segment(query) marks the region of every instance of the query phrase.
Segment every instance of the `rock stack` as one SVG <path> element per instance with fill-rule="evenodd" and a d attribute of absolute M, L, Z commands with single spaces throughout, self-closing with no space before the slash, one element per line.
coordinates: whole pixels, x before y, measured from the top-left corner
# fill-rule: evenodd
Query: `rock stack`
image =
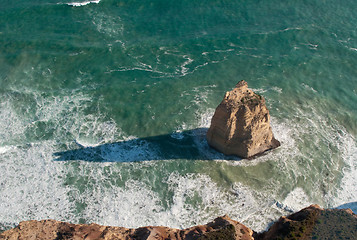
<path fill-rule="evenodd" d="M 242 79 L 233 90 L 226 93 L 224 98 L 216 110 L 211 122 L 211 125 L 207 133 L 207 141 L 210 146 L 227 155 L 236 155 L 242 158 L 251 158 L 266 151 L 280 146 L 280 142 L 274 138 L 270 124 L 270 117 L 269 112 L 265 104 L 265 99 L 248 88 L 248 84 Z"/>

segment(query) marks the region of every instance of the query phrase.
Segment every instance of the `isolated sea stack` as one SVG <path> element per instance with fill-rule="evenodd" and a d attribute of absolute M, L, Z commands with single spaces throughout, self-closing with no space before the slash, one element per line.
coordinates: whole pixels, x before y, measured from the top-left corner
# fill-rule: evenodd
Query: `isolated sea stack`
<path fill-rule="evenodd" d="M 242 80 L 236 86 L 233 90 L 226 93 L 224 98 L 216 110 L 211 122 L 211 125 L 207 133 L 207 140 L 209 145 L 226 155 L 236 155 L 242 158 L 251 158 L 266 151 L 280 146 L 280 142 L 274 138 L 270 124 L 270 115 L 265 103 L 265 99 L 261 96 L 248 89 L 248 85 L 246 81 Z"/>

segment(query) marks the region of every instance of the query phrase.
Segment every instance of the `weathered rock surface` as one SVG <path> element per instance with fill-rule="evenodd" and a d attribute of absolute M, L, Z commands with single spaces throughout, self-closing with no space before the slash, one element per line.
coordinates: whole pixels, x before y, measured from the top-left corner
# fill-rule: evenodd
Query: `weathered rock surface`
<path fill-rule="evenodd" d="M 214 219 L 216 220 L 205 225 L 196 226 L 182 230 L 159 226 L 155 227 L 151 226 L 134 229 L 130 229 L 121 227 L 108 227 L 95 224 L 85 225 L 87 224 L 72 224 L 53 220 L 33 221 L 28 221 L 22 222 L 15 228 L 4 232 L 0 234 L 0 239 L 5 239 L 9 240 L 16 239 L 74 239 L 72 240 L 81 239 L 112 239 L 129 240 L 134 239 L 139 240 L 143 239 L 152 240 L 156 239 L 161 240 L 171 239 L 176 240 L 206 240 L 213 239 L 242 240 L 252 240 L 253 231 L 242 224 L 225 216 Z"/>
<path fill-rule="evenodd" d="M 30 239 L 54 239 L 58 240 L 63 239 L 88 239 L 86 240 L 97 239 L 142 240 L 152 240 L 156 239 L 163 240 L 211 240 L 215 239 L 230 240 L 262 240 L 283 239 L 287 240 L 294 239 L 357 239 L 357 216 L 349 209 L 340 210 L 336 209 L 329 209 L 325 210 L 316 205 L 312 205 L 294 214 L 282 217 L 270 227 L 268 231 L 261 233 L 253 233 L 253 231 L 244 225 L 225 216 L 217 218 L 212 222 L 205 225 L 200 225 L 182 230 L 160 226 L 156 227 L 151 226 L 134 229 L 130 229 L 121 227 L 111 227 L 94 224 L 73 224 L 51 220 L 21 222 L 17 227 L 6 231 L 0 234 L 0 239 L 12 240 L 19 239 L 27 240 Z"/>
<path fill-rule="evenodd" d="M 357 216 L 349 209 L 323 209 L 316 205 L 312 205 L 297 212 L 286 217 L 282 217 L 270 227 L 268 231 L 259 234 L 255 234 L 254 238 L 258 240 L 262 240 L 283 239 L 287 240 L 294 239 L 357 239 Z"/>
<path fill-rule="evenodd" d="M 265 103 L 265 99 L 248 88 L 248 84 L 242 79 L 233 90 L 226 93 L 224 98 L 216 110 L 212 119 L 210 128 L 207 133 L 207 141 L 210 146 L 227 155 L 236 155 L 243 158 L 249 158 L 280 146 L 280 142 L 274 138 L 270 124 L 270 115 Z"/>

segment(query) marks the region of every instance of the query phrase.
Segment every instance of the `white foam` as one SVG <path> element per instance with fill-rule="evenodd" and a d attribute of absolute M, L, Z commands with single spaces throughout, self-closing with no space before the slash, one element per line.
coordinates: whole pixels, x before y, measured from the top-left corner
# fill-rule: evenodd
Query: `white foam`
<path fill-rule="evenodd" d="M 88 162 L 59 162 L 53 161 L 53 153 L 58 151 L 58 141 L 67 140 L 71 142 L 75 139 L 77 143 L 85 147 L 99 147 L 103 159 L 107 161 L 115 161 L 119 158 L 129 161 L 155 158 L 155 150 L 146 142 L 131 136 L 117 136 L 118 129 L 112 121 L 103 121 L 103 116 L 85 115 L 82 111 L 86 105 L 91 104 L 91 99 L 84 95 L 78 94 L 73 94 L 69 96 L 50 98 L 35 97 L 37 103 L 34 115 L 38 120 L 27 122 L 26 118 L 12 114 L 12 122 L 20 126 L 25 125 L 19 135 L 24 134 L 27 128 L 32 129 L 37 122 L 55 123 L 54 140 L 25 144 L 14 151 L 6 151 L 0 167 L 9 175 L 0 180 L 4 188 L 0 190 L 1 202 L 2 221 L 15 223 L 21 220 L 51 218 L 73 222 L 78 222 L 80 217 L 89 222 L 95 222 L 100 224 L 133 227 L 148 225 L 161 225 L 184 228 L 201 223 L 205 223 L 219 215 L 229 214 L 233 219 L 241 219 L 248 225 L 259 231 L 265 228 L 267 223 L 266 219 L 274 219 L 278 214 L 269 210 L 273 200 L 241 184 L 236 184 L 229 190 L 222 188 L 208 176 L 203 174 L 190 174 L 182 175 L 176 172 L 172 173 L 161 168 L 154 167 L 155 171 L 160 170 L 160 174 L 164 174 L 163 181 L 168 185 L 164 188 L 173 193 L 165 198 L 153 189 L 151 182 L 143 178 L 138 179 L 130 177 L 127 181 L 123 180 L 125 171 L 132 172 L 148 168 L 153 165 L 158 166 L 156 162 L 144 162 L 134 165 L 129 165 L 125 163 L 118 165 Z M 199 117 L 199 126 L 208 126 L 214 109 L 209 109 Z M 116 140 L 120 137 L 126 141 L 132 141 L 132 144 L 98 146 L 98 144 L 107 143 Z M 77 204 L 85 204 L 85 208 L 76 214 Z M 75 178 L 75 184 L 67 183 L 68 179 Z M 182 130 L 189 127 L 183 124 Z M 204 104 L 205 100 L 196 102 Z M 12 108 L 5 108 L 12 112 Z M 25 123 L 20 122 L 25 119 Z M 64 137 L 69 134 L 68 138 Z"/>
<path fill-rule="evenodd" d="M 279 93 L 282 93 L 282 88 L 280 88 L 276 86 L 270 88 L 272 89 L 272 90 Z"/>
<path fill-rule="evenodd" d="M 140 53 L 140 49 L 137 50 L 139 53 L 134 55 L 133 49 L 126 49 L 125 44 L 123 44 L 123 51 L 126 51 L 126 55 L 132 59 L 129 61 L 134 63 L 129 66 L 125 66 L 121 65 L 115 68 L 110 69 L 105 73 L 110 73 L 120 71 L 143 71 L 148 72 L 154 74 L 150 77 L 157 78 L 161 78 L 182 77 L 193 73 L 197 70 L 201 68 L 205 67 L 211 64 L 215 64 L 226 60 L 228 56 L 221 56 L 217 59 L 211 59 L 212 57 L 207 57 L 204 53 L 201 58 L 192 58 L 191 54 L 185 53 L 181 53 L 174 48 L 173 49 L 168 47 L 162 46 L 157 49 L 154 49 L 151 58 L 143 58 L 143 54 Z M 229 51 L 221 50 L 223 51 L 213 52 L 213 57 L 215 56 L 220 53 L 228 53 Z M 110 16 L 100 22 L 110 22 Z M 103 25 L 98 23 L 98 21 L 93 21 L 97 26 L 97 27 Z M 122 39 L 126 37 L 121 36 L 117 36 Z M 118 24 L 116 22 L 108 25 Z M 112 36 L 115 34 L 110 34 L 108 35 Z"/>
<path fill-rule="evenodd" d="M 177 130 L 173 132 L 173 134 L 172 132 L 170 136 L 175 139 L 176 139 L 180 140 L 184 138 L 184 135 L 182 134 L 182 130 Z"/>
<path fill-rule="evenodd" d="M 19 142 L 22 138 L 23 137 L 22 135 L 26 128 L 26 124 L 23 122 L 14 109 L 15 108 L 12 103 L 11 100 L 4 99 L 0 104 L 0 145 L 4 145 L 6 146 L 4 150 L 10 148 L 11 144 L 15 144 Z"/>
<path fill-rule="evenodd" d="M 304 83 L 300 84 L 305 88 L 312 91 L 312 92 L 317 93 L 317 91 L 312 87 Z"/>
<path fill-rule="evenodd" d="M 77 7 L 83 6 L 93 3 L 97 4 L 102 0 L 92 0 L 88 1 L 78 2 L 73 2 L 67 3 L 67 5 Z"/>
<path fill-rule="evenodd" d="M 0 154 L 3 154 L 11 150 L 12 149 L 14 148 L 11 146 L 0 146 Z"/>
<path fill-rule="evenodd" d="M 186 61 L 180 66 L 181 70 L 180 73 L 181 71 L 182 76 L 184 76 L 188 74 L 189 72 L 189 68 L 187 66 L 191 64 L 191 63 L 195 61 L 188 56 L 189 55 L 184 55 L 183 57 Z"/>
<path fill-rule="evenodd" d="M 309 205 L 313 204 L 313 202 L 309 200 L 309 198 L 302 188 L 298 187 L 295 188 L 295 189 L 290 192 L 289 193 L 287 197 L 282 202 L 284 206 L 293 211 L 298 211 L 304 208 L 309 206 Z"/>
<path fill-rule="evenodd" d="M 82 112 L 90 102 L 90 98 L 82 94 L 73 94 L 61 97 L 43 97 L 33 92 L 28 94 L 19 92 L 17 95 L 25 94 L 30 101 L 26 100 L 29 105 L 31 101 L 36 102 L 31 110 L 23 112 L 17 111 L 14 103 L 18 101 L 12 100 L 11 95 L 2 96 L 4 100 L 0 106 L 0 140 L 2 145 L 0 149 L 0 167 L 3 171 L 0 180 L 0 209 L 2 223 L 16 224 L 20 221 L 31 219 L 43 219 L 50 218 L 78 222 L 78 216 L 74 215 L 75 203 L 68 198 L 68 194 L 73 186 L 64 186 L 64 180 L 68 172 L 65 162 L 59 162 L 53 161 L 53 154 L 71 142 L 73 138 L 79 139 L 84 136 L 92 136 L 92 142 L 101 143 L 115 139 L 118 131 L 113 122 L 103 121 L 101 116 L 86 115 Z M 50 140 L 43 136 L 44 131 L 51 135 Z M 43 127 L 42 132 L 37 131 L 37 127 Z"/>
<path fill-rule="evenodd" d="M 209 128 L 211 124 L 212 118 L 215 111 L 215 109 L 209 108 L 204 112 L 200 113 L 197 113 L 199 117 L 197 117 L 198 119 L 198 126 L 202 128 Z"/>
<path fill-rule="evenodd" d="M 356 214 L 357 210 L 356 203 L 357 199 L 357 160 L 356 162 L 357 156 L 357 144 L 355 138 L 345 132 L 342 132 L 343 136 L 343 140 L 341 146 L 340 144 L 339 150 L 343 153 L 343 157 L 346 165 L 342 168 L 343 176 L 340 189 L 338 191 L 337 197 L 334 201 L 332 205 L 335 207 L 353 202 L 356 204 L 352 204 L 351 203 L 351 207 Z"/>
<path fill-rule="evenodd" d="M 108 225 L 114 225 L 130 227 L 138 227 L 148 225 L 161 225 L 179 228 L 185 228 L 197 224 L 204 224 L 216 217 L 222 215 L 227 214 L 234 219 L 238 219 L 249 226 L 259 231 L 263 230 L 267 227 L 266 218 L 274 218 L 277 210 L 269 211 L 269 207 L 273 204 L 272 200 L 240 184 L 235 185 L 230 192 L 218 186 L 211 178 L 206 175 L 198 174 L 191 174 L 181 175 L 175 172 L 171 173 L 167 172 L 168 176 L 166 183 L 168 184 L 168 191 L 172 193 L 172 197 L 163 199 L 154 191 L 150 190 L 150 186 L 142 181 L 136 180 L 128 180 L 123 187 L 112 185 L 109 187 L 102 187 L 109 183 L 108 177 L 104 175 L 103 167 L 98 166 L 99 168 L 92 172 L 93 176 L 89 176 L 90 181 L 95 179 L 95 184 L 93 187 L 89 186 L 83 194 L 76 194 L 75 198 L 79 202 L 86 202 L 85 217 L 91 222 Z M 278 210 L 280 214 L 286 214 L 285 210 Z M 163 207 L 163 201 L 168 204 L 167 208 Z M 111 172 L 111 174 L 116 174 L 116 172 Z"/>
<path fill-rule="evenodd" d="M 357 162 L 357 146 L 355 138 L 349 133 L 333 118 L 325 113 L 326 107 L 318 108 L 322 104 L 313 100 L 302 106 L 292 104 L 291 115 L 288 119 L 271 117 L 271 123 L 274 135 L 281 143 L 280 147 L 256 159 L 251 160 L 231 161 L 225 156 L 213 151 L 208 147 L 204 134 L 197 133 L 195 141 L 202 155 L 210 159 L 221 159 L 222 164 L 237 167 L 260 167 L 269 164 L 270 171 L 256 177 L 265 183 L 266 189 L 266 194 L 273 202 L 262 211 L 269 214 L 265 216 L 265 221 L 275 220 L 278 215 L 274 211 L 289 213 L 293 211 L 297 211 L 313 203 L 317 203 L 325 208 L 336 207 L 348 202 L 354 208 L 357 197 Z M 211 108 L 209 112 L 198 112 L 199 117 L 195 126 L 209 127 L 210 119 L 215 111 Z M 309 91 L 315 92 L 317 91 L 306 85 L 302 85 Z M 339 174 L 342 170 L 343 177 L 339 185 Z M 261 199 L 257 199 L 258 204 L 264 204 Z M 276 115 L 280 115 L 279 108 Z M 284 108 L 285 112 L 291 110 Z M 256 227 L 262 229 L 263 225 Z M 300 187 L 305 182 L 304 188 Z"/>
<path fill-rule="evenodd" d="M 128 142 L 123 141 L 122 144 L 120 142 L 115 144 L 101 146 L 100 149 L 101 151 L 100 156 L 104 161 L 115 162 L 124 162 L 143 161 L 156 160 L 158 154 L 155 149 L 155 147 L 148 142 L 140 139 L 135 139 Z"/>
<path fill-rule="evenodd" d="M 109 50 L 111 49 L 113 45 L 115 46 L 119 44 L 122 49 L 126 51 L 125 43 L 123 35 L 124 30 L 124 26 L 123 22 L 120 17 L 121 16 L 115 15 L 111 15 L 103 12 L 95 11 L 91 11 L 89 12 L 91 19 L 92 17 L 92 22 L 94 26 L 99 33 L 104 34 L 110 37 L 115 39 L 115 41 L 109 45 Z"/>
<path fill-rule="evenodd" d="M 0 178 L 0 202 L 1 222 L 16 223 L 21 220 L 51 218 L 73 222 L 78 222 L 80 218 L 100 224 L 133 227 L 148 225 L 162 225 L 182 228 L 207 222 L 217 216 L 227 214 L 232 218 L 240 221 L 257 231 L 264 230 L 270 222 L 294 209 L 298 209 L 312 202 L 320 201 L 324 207 L 341 205 L 347 201 L 356 202 L 356 143 L 354 137 L 332 120 L 332 125 L 325 116 L 312 107 L 302 108 L 294 106 L 296 114 L 287 120 L 272 117 L 272 126 L 275 135 L 282 143 L 281 147 L 253 161 L 227 161 L 225 156 L 209 149 L 205 137 L 205 128 L 209 127 L 214 110 L 207 107 L 207 98 L 213 86 L 204 86 L 188 94 L 196 94 L 191 106 L 202 107 L 205 111 L 198 110 L 196 120 L 191 126 L 185 123 L 178 127 L 178 132 L 187 129 L 201 128 L 195 134 L 195 141 L 205 159 L 222 159 L 214 163 L 218 168 L 222 167 L 222 175 L 234 168 L 241 170 L 249 177 L 239 182 L 233 175 L 231 187 L 224 187 L 222 177 L 215 178 L 207 173 L 196 174 L 172 172 L 172 166 L 168 167 L 168 161 L 146 161 L 135 164 L 131 161 L 153 159 L 157 158 L 157 152 L 149 143 L 133 136 L 126 136 L 114 122 L 99 114 L 85 114 L 86 107 L 91 105 L 91 98 L 83 94 L 67 94 L 63 96 L 52 97 L 34 96 L 35 106 L 32 113 L 17 112 L 12 99 L 5 99 L 0 106 L 0 124 L 1 144 L 0 167 L 5 175 Z M 85 147 L 96 147 L 106 163 L 53 161 L 52 153 L 79 148 L 71 145 L 75 141 Z M 345 164 L 342 169 L 344 173 L 340 186 L 330 185 L 331 177 L 317 176 L 316 186 L 308 179 L 315 176 L 310 173 L 320 174 L 310 160 L 321 161 L 325 171 L 329 173 L 340 170 L 338 159 Z M 40 123 L 52 134 L 48 139 L 32 136 Z M 329 145 L 324 153 L 313 157 L 314 148 Z M 307 181 L 309 191 L 298 186 L 298 178 Z M 257 170 L 265 164 L 269 164 L 269 171 L 262 174 Z M 306 136 L 312 139 L 311 149 L 306 147 L 304 143 Z M 249 173 L 252 165 L 256 165 L 257 172 Z M 122 140 L 123 144 L 107 144 Z M 121 159 L 124 163 L 109 163 Z M 35 141 L 27 142 L 25 135 Z M 322 184 L 326 185 L 323 193 L 320 188 Z M 76 210 L 81 203 L 83 210 Z M 335 161 L 330 163 L 329 156 Z"/>
<path fill-rule="evenodd" d="M 50 141 L 46 141 L 39 144 L 31 144 L 17 148 L 7 152 L 1 157 L 0 166 L 4 174 L 0 179 L 1 188 L 0 193 L 1 202 L 0 206 L 1 216 L 1 222 L 6 222 L 14 224 L 24 220 L 35 219 L 39 220 L 44 218 L 69 219 L 73 218 L 71 215 L 72 203 L 68 200 L 66 187 L 62 186 L 62 181 L 59 177 L 58 173 L 64 172 L 64 166 L 61 164 L 56 164 L 51 161 L 53 149 L 55 142 Z"/>

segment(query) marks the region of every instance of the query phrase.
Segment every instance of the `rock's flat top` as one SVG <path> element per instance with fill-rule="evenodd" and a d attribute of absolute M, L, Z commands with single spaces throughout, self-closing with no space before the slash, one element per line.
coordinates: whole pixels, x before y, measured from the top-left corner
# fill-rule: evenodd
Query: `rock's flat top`
<path fill-rule="evenodd" d="M 248 84 L 242 79 L 233 90 L 226 93 L 224 98 L 216 110 L 211 122 L 211 125 L 207 133 L 207 141 L 210 146 L 227 155 L 236 155 L 243 158 L 250 158 L 266 151 L 280 146 L 280 142 L 274 138 L 270 124 L 270 116 L 265 104 L 265 99 L 248 88 Z"/>

